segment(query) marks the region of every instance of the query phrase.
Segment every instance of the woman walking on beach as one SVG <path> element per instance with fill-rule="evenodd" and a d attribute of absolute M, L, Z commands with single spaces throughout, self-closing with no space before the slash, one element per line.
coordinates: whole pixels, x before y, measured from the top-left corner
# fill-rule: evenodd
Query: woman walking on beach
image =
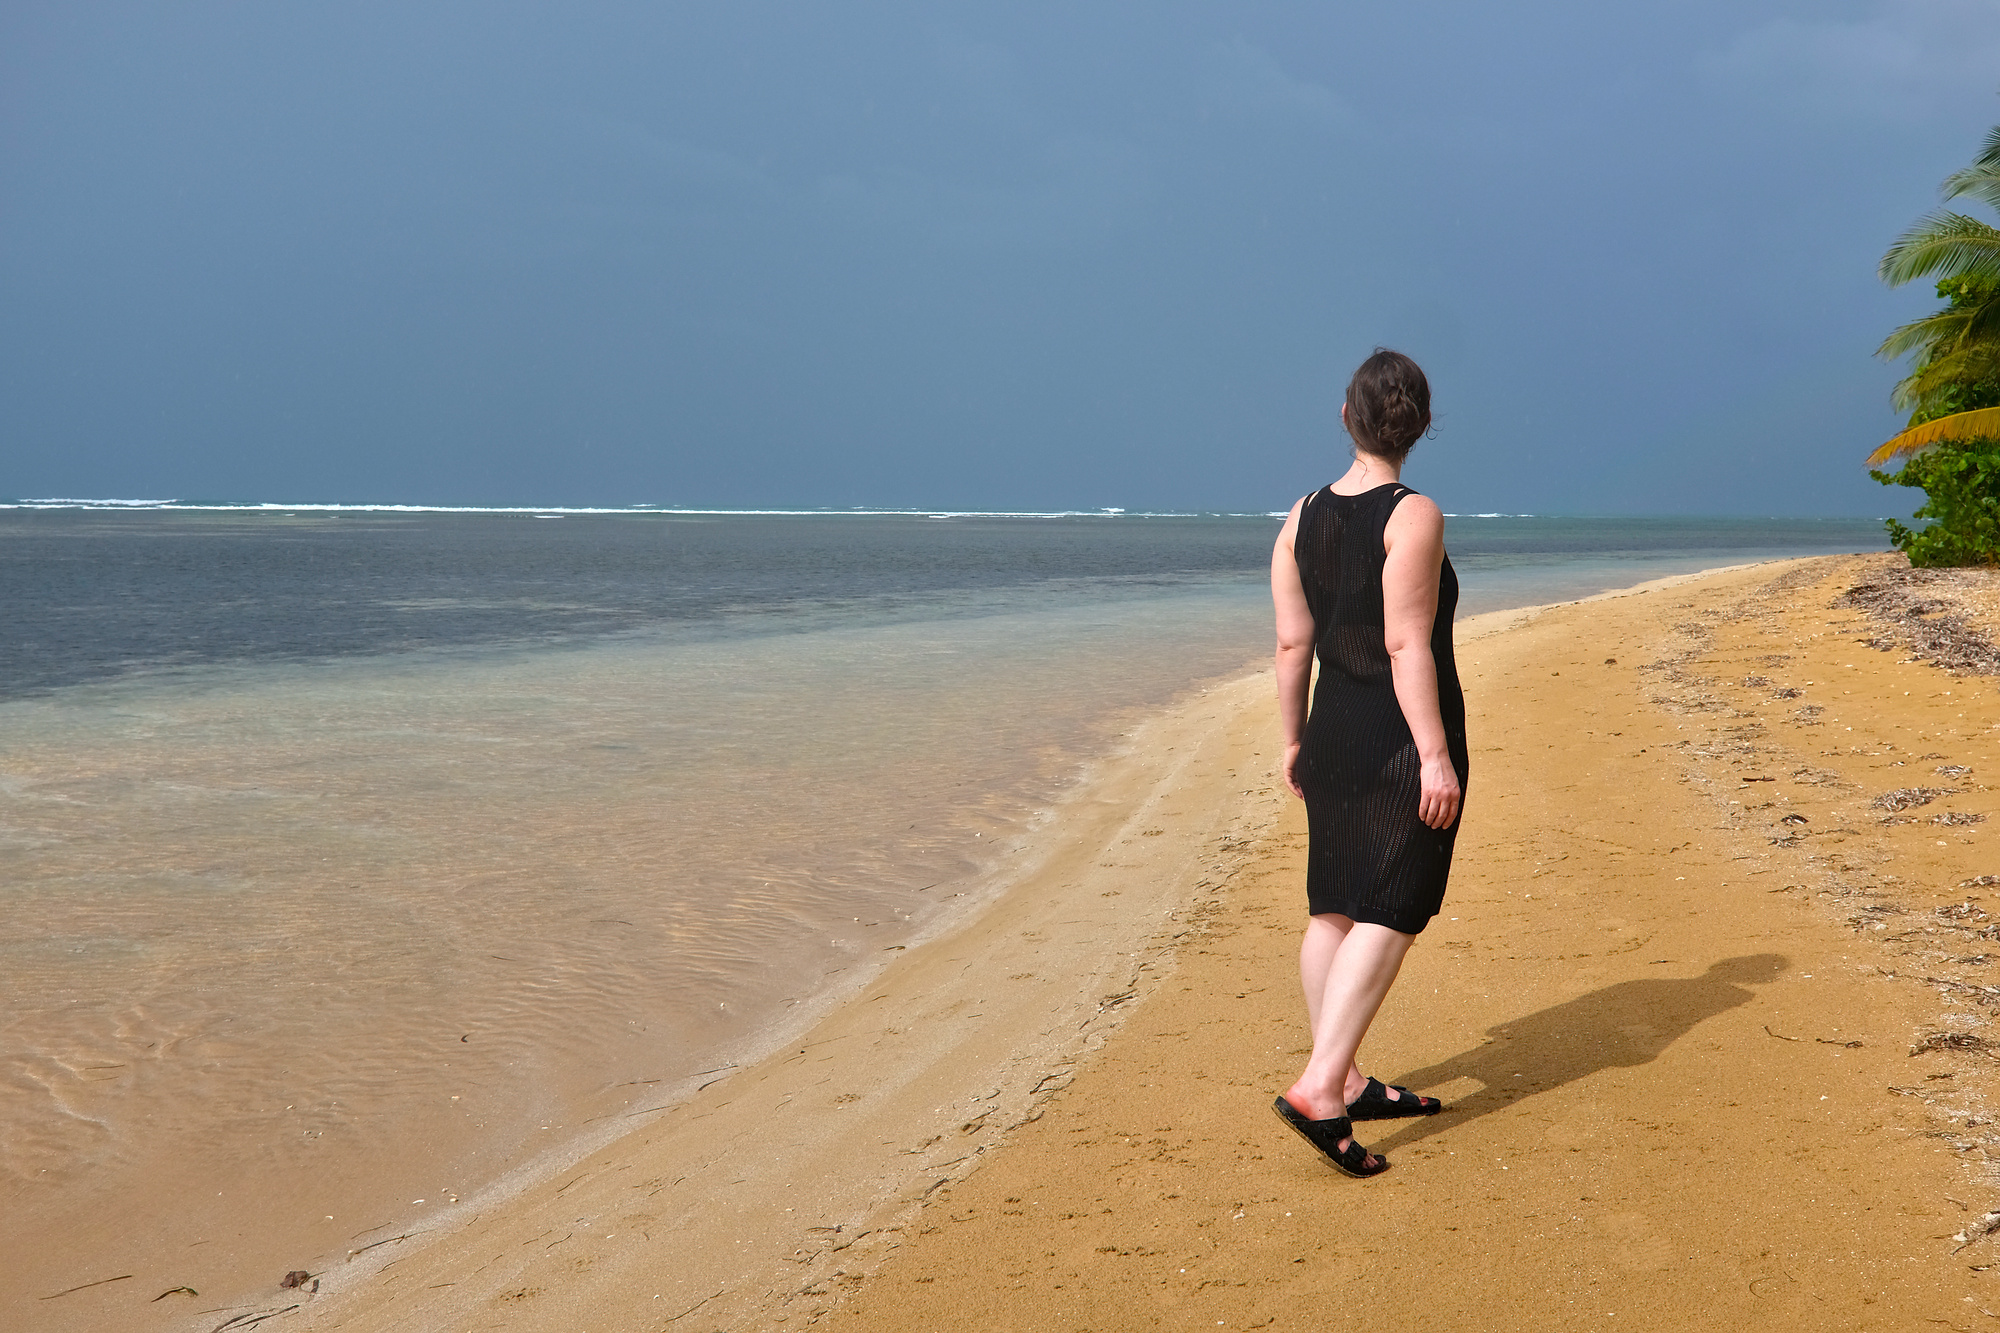
<path fill-rule="evenodd" d="M 1400 353 L 1379 349 L 1353 374 L 1341 416 L 1356 449 L 1347 474 L 1293 506 L 1274 549 L 1272 575 L 1285 783 L 1306 802 L 1310 835 L 1307 887 L 1310 914 L 1299 965 L 1314 1039 L 1310 1062 L 1274 1108 L 1285 1122 L 1348 1175 L 1376 1175 L 1389 1163 L 1354 1142 L 1350 1121 L 1434 1114 L 1442 1104 L 1362 1075 L 1356 1054 L 1411 945 L 1442 905 L 1468 770 L 1464 703 L 1452 653 L 1452 621 L 1459 585 L 1443 546 L 1443 516 L 1435 503 L 1399 483 L 1402 461 L 1430 425 L 1430 389 L 1420 367 Z M 1308 688 L 1315 654 L 1321 669 L 1308 716 Z"/>

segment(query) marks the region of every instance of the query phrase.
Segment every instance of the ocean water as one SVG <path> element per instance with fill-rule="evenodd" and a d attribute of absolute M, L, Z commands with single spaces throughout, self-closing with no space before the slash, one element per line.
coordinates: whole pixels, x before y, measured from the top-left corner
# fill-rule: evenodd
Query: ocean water
<path fill-rule="evenodd" d="M 1189 516 L 768 515 L 531 511 L 439 512 L 336 508 L 107 509 L 70 502 L 0 505 L 0 700 L 131 674 L 226 663 L 321 660 L 483 646 L 547 647 L 637 632 L 692 637 L 788 632 L 819 626 L 979 613 L 1027 590 L 1032 603 L 1180 589 L 1260 586 L 1276 521 L 1269 515 Z M 1462 582 L 1461 614 L 1568 598 L 1667 574 L 1788 555 L 1887 549 L 1879 520 L 1563 518 L 1452 515 L 1447 540 Z"/>
<path fill-rule="evenodd" d="M 780 1025 L 960 906 L 993 862 L 1142 713 L 1265 658 L 1271 516 L 696 515 L 39 509 L 0 509 L 0 890 L 10 924 L 0 944 L 0 1258 L 61 1287 L 49 1235 L 84 1247 L 139 1233 L 163 1246 L 242 1225 L 247 1206 L 263 1231 L 313 1253 L 319 1216 L 398 1218 L 467 1194 L 519 1162 L 722 1073 Z M 1783 555 L 1883 548 L 1877 523 L 1453 518 L 1447 532 L 1470 612 L 1568 598 L 1669 573 Z"/>

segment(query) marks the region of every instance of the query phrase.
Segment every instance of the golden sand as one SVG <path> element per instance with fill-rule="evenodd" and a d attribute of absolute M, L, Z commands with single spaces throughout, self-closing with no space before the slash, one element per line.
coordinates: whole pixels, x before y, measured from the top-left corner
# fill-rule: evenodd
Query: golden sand
<path fill-rule="evenodd" d="M 1994 1037 L 1984 910 L 2000 888 L 1960 884 L 2000 869 L 1989 824 L 1935 821 L 1990 813 L 1983 775 L 2000 771 L 1994 678 L 1959 677 L 1858 644 L 1869 624 L 1833 602 L 1880 558 L 1759 567 L 1515 618 L 1460 635 L 1475 738 L 1470 803 L 1447 910 L 1420 942 L 1363 1055 L 1368 1067 L 1448 1100 L 1436 1119 L 1363 1125 L 1363 1138 L 1396 1163 L 1380 1180 L 1353 1182 L 1318 1164 L 1263 1107 L 1304 1059 L 1303 1017 L 1292 984 L 1303 820 L 1290 807 L 1178 971 L 1037 1124 L 927 1211 L 901 1251 L 828 1321 L 844 1329 L 1368 1328 L 1412 1318 L 1438 1328 L 1684 1329 L 1751 1320 L 1766 1328 L 1854 1329 L 1981 1328 L 2000 1307 L 2000 1239 L 1978 1235 L 1997 1194 L 1988 1161 Z M 1885 792 L 1955 789 L 1900 812 Z"/>

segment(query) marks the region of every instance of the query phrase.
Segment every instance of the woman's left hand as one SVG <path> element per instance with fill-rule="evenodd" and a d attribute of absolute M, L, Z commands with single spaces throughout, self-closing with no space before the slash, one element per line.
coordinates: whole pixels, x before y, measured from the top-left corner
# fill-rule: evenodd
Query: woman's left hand
<path fill-rule="evenodd" d="M 1456 773 L 1448 757 L 1437 759 L 1427 759 L 1422 762 L 1419 819 L 1428 826 L 1440 830 L 1450 827 L 1458 815 L 1463 793 Z"/>
<path fill-rule="evenodd" d="M 1281 762 L 1281 776 L 1284 783 L 1294 796 L 1304 800 L 1304 793 L 1295 776 L 1296 763 L 1301 750 L 1301 744 L 1293 741 L 1284 747 Z"/>

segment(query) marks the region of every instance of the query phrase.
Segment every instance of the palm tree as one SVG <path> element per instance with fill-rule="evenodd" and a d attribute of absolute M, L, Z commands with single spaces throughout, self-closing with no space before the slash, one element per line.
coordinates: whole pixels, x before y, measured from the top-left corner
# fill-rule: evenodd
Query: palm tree
<path fill-rule="evenodd" d="M 1990 405 L 2000 394 L 2000 229 L 1958 212 L 1940 211 L 1929 215 L 1895 241 L 1879 265 L 1879 276 L 1892 287 L 1933 275 L 1940 276 L 1939 293 L 1950 298 L 1947 308 L 1894 330 L 1876 353 L 1891 359 L 1917 352 L 1913 371 L 1895 387 L 1892 402 L 1911 413 L 1911 427 L 1880 446 L 1867 460 L 1871 467 L 1946 439 L 2000 436 L 2000 406 Z M 2000 212 L 2000 126 L 1994 127 L 1974 164 L 1948 177 L 1941 188 L 1945 201 L 1971 196 Z"/>

